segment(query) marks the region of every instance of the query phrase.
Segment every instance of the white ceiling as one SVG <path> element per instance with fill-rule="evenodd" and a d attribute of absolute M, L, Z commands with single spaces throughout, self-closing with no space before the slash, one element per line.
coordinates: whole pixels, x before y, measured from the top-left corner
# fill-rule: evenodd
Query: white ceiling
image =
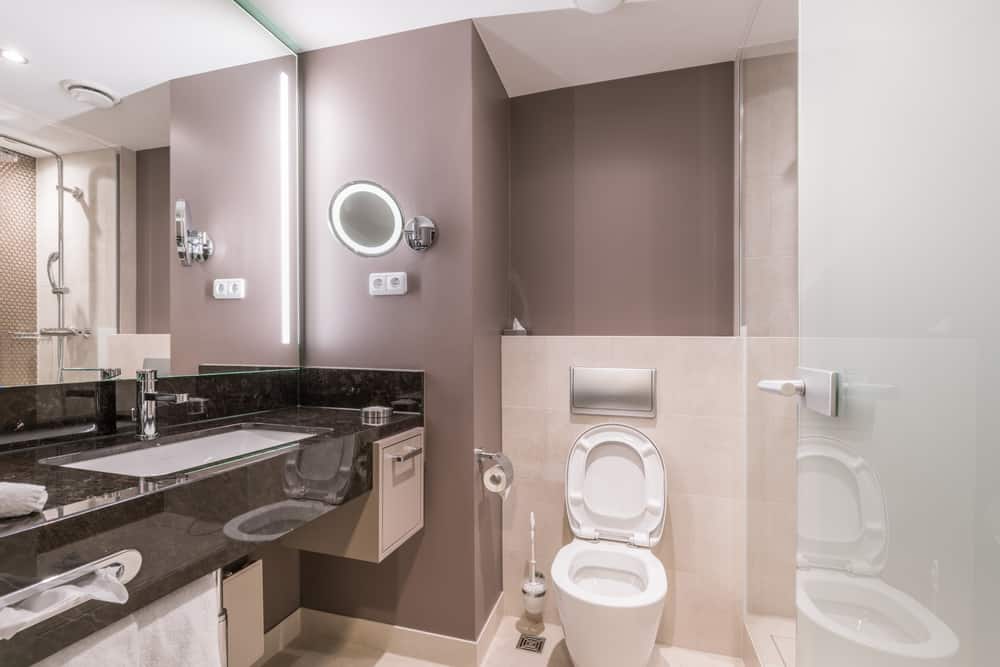
<path fill-rule="evenodd" d="M 274 23 L 290 36 L 300 50 L 306 51 L 439 24 L 479 17 L 567 8 L 572 6 L 572 0 L 254 0 L 254 5 Z"/>
<path fill-rule="evenodd" d="M 230 0 L 32 0 L 0 2 L 0 47 L 15 48 L 29 58 L 29 65 L 19 66 L 0 61 L 0 131 L 51 145 L 63 153 L 114 145 L 141 148 L 166 144 L 166 87 L 154 87 L 171 79 L 288 54 L 287 50 Z M 122 97 L 142 93 L 109 112 L 96 112 L 68 97 L 59 86 L 63 79 L 77 79 L 96 83 Z"/>
<path fill-rule="evenodd" d="M 797 32 L 796 0 L 629 0 L 624 7 L 604 15 L 590 15 L 574 9 L 572 0 L 407 0 L 256 0 L 255 5 L 305 51 L 463 19 L 474 19 L 510 96 L 629 76 L 731 60 L 736 57 L 741 48 L 794 40 Z"/>
<path fill-rule="evenodd" d="M 286 49 L 230 0 L 32 0 L 28 2 L 0 2 L 0 47 L 17 48 L 31 60 L 25 67 L 0 62 L 0 131 L 50 146 L 65 153 L 108 146 L 124 146 L 139 150 L 168 143 L 169 90 L 160 84 L 171 79 L 282 55 Z M 796 0 L 630 0 L 621 8 L 605 15 L 590 15 L 571 8 L 572 0 L 256 0 L 255 5 L 304 51 L 464 19 L 474 19 L 509 94 L 513 96 L 555 88 L 734 59 L 742 47 L 765 53 L 769 45 L 796 39 Z M 93 111 L 69 98 L 58 85 L 63 78 L 95 82 L 124 98 L 123 104 L 110 111 Z"/>
<path fill-rule="evenodd" d="M 730 60 L 734 58 L 747 33 L 758 0 L 653 0 L 649 2 L 629 3 L 614 12 L 603 15 L 593 15 L 571 9 L 477 19 L 476 24 L 509 95 L 515 96 L 553 89 Z"/>

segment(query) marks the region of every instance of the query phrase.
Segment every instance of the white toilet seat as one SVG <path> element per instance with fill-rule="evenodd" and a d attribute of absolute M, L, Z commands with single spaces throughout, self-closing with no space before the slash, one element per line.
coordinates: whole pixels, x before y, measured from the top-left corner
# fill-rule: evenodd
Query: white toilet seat
<path fill-rule="evenodd" d="M 876 576 L 882 572 L 888 559 L 889 533 L 888 518 L 882 488 L 875 472 L 865 460 L 842 442 L 826 436 L 814 435 L 801 438 L 796 456 L 798 465 L 798 535 L 797 558 L 799 567 L 814 567 L 848 572 L 863 576 Z"/>
<path fill-rule="evenodd" d="M 665 511 L 666 485 L 662 458 L 656 446 L 641 432 L 628 426 L 608 424 L 591 428 L 576 440 L 567 459 L 565 492 L 567 516 L 574 535 L 587 540 L 611 540 L 628 543 L 641 547 L 656 546 L 662 534 Z"/>
<path fill-rule="evenodd" d="M 797 577 L 796 604 L 799 612 L 822 629 L 850 642 L 879 652 L 910 659 L 939 660 L 955 655 L 959 647 L 959 640 L 952 630 L 929 610 L 907 594 L 874 577 L 857 577 L 835 570 L 799 570 Z M 855 624 L 856 618 L 850 611 L 856 608 L 860 612 L 856 615 L 871 623 L 877 622 L 882 627 L 860 631 Z"/>
<path fill-rule="evenodd" d="M 661 562 L 649 549 L 639 548 L 608 542 L 590 542 L 577 539 L 559 549 L 551 567 L 550 577 L 560 593 L 590 604 L 608 608 L 630 608 L 643 607 L 659 603 L 666 597 L 668 586 L 666 572 Z"/>
<path fill-rule="evenodd" d="M 801 438 L 797 454 L 799 487 L 796 604 L 799 613 L 798 638 L 817 655 L 838 655 L 845 664 L 884 664 L 894 667 L 918 659 L 935 664 L 958 653 L 959 640 L 951 629 L 923 604 L 879 578 L 887 563 L 889 547 L 889 525 L 884 496 L 877 474 L 859 453 L 849 445 L 829 436 L 814 435 Z"/>

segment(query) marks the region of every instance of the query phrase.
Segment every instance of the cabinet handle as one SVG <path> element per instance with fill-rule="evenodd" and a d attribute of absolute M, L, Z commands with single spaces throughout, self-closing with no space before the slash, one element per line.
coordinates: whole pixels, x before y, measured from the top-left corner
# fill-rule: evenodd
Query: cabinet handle
<path fill-rule="evenodd" d="M 396 463 L 404 462 L 414 458 L 423 452 L 423 446 L 418 447 L 411 447 L 407 448 L 406 452 L 402 454 L 396 454 L 390 455 L 391 460 Z"/>

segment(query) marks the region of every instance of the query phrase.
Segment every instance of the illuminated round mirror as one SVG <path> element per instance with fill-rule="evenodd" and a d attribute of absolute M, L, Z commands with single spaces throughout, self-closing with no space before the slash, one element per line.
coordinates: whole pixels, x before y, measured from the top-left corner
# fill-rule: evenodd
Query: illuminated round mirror
<path fill-rule="evenodd" d="M 400 207 L 390 193 L 376 183 L 365 181 L 356 181 L 344 185 L 333 195 L 329 210 L 329 221 L 331 232 L 346 246 L 354 252 L 364 256 L 379 256 L 390 252 L 401 240 L 403 229 L 403 219 Z"/>

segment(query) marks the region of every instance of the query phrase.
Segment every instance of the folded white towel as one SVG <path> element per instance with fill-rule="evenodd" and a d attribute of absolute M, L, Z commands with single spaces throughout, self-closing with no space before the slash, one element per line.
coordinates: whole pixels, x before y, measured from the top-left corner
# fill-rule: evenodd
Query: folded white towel
<path fill-rule="evenodd" d="M 131 667 L 140 665 L 138 627 L 134 617 L 130 615 L 77 642 L 34 665 L 34 667 L 110 667 L 114 666 Z"/>
<path fill-rule="evenodd" d="M 219 612 L 219 591 L 214 574 L 208 574 L 139 610 L 134 614 L 139 628 L 140 666 L 147 667 L 220 667 L 218 618 Z"/>
<path fill-rule="evenodd" d="M 0 518 L 18 517 L 42 511 L 48 498 L 46 487 L 40 485 L 19 483 L 0 482 Z"/>

